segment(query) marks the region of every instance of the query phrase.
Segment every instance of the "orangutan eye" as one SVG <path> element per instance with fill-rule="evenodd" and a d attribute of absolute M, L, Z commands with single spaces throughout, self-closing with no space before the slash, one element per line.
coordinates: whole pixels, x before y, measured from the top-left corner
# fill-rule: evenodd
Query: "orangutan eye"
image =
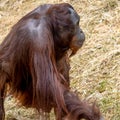
<path fill-rule="evenodd" d="M 80 21 L 80 16 L 78 16 L 78 21 L 77 19 L 76 25 L 79 25 Z"/>
<path fill-rule="evenodd" d="M 76 25 L 79 25 L 79 21 L 80 23 L 79 19 L 76 23 Z"/>

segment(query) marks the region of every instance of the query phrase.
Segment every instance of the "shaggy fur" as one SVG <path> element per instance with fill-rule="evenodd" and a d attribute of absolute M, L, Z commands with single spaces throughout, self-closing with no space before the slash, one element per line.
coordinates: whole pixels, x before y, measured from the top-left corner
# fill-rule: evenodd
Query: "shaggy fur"
<path fill-rule="evenodd" d="M 64 4 L 48 4 L 42 5 L 37 8 L 26 15 L 15 24 L 12 28 L 10 32 L 1 44 L 0 47 L 0 120 L 4 120 L 5 116 L 4 107 L 4 99 L 7 86 L 8 84 L 10 89 L 11 94 L 18 99 L 21 104 L 26 107 L 31 107 L 36 109 L 40 112 L 41 110 L 47 116 L 48 113 L 50 113 L 51 109 L 54 108 L 56 117 L 56 120 L 78 120 L 82 118 L 89 120 L 100 120 L 100 113 L 98 108 L 94 106 L 89 106 L 86 102 L 80 101 L 78 97 L 74 93 L 70 92 L 69 85 L 70 84 L 69 79 L 69 57 L 67 53 L 70 48 L 72 52 L 71 55 L 74 55 L 77 51 L 82 45 L 85 39 L 84 33 L 82 31 L 79 26 L 79 22 L 80 18 L 76 12 L 71 5 L 63 3 Z"/>

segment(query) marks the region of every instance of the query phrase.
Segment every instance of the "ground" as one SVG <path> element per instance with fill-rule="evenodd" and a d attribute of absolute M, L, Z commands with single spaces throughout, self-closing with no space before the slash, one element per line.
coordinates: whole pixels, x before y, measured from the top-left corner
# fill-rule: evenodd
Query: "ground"
<path fill-rule="evenodd" d="M 120 0 L 43 0 L 0 0 L 0 40 L 1 42 L 8 33 L 13 25 L 23 16 L 30 11 L 41 4 L 46 3 L 50 3 L 69 2 L 75 9 L 79 14 L 81 18 L 80 25 L 86 35 L 86 40 L 84 46 L 79 50 L 75 56 L 70 59 L 71 67 L 70 75 L 71 81 L 71 86 L 72 90 L 78 92 L 81 99 L 86 99 L 92 102 L 96 100 L 104 116 L 105 120 L 120 120 Z M 23 107 L 20 107 L 12 97 L 13 96 L 7 96 L 5 102 L 6 116 L 6 120 L 13 120 L 14 117 L 18 120 L 37 120 L 39 117 L 37 113 L 32 109 L 27 109 Z"/>

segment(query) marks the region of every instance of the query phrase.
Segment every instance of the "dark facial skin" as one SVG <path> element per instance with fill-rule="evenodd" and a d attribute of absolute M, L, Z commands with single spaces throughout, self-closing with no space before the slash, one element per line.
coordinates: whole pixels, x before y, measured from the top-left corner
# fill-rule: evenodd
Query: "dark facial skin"
<path fill-rule="evenodd" d="M 74 55 L 78 50 L 79 49 L 81 48 L 85 40 L 85 35 L 81 28 L 80 28 L 79 24 L 80 20 L 80 16 L 72 9 L 70 9 L 71 13 L 71 17 L 73 22 L 75 26 L 74 33 L 74 35 L 70 44 L 70 49 L 72 50 L 72 54 L 70 55 Z"/>
<path fill-rule="evenodd" d="M 57 60 L 61 59 L 68 50 L 71 49 L 72 51 L 71 55 L 74 55 L 78 50 L 79 49 L 81 48 L 85 40 L 85 35 L 81 28 L 80 28 L 79 24 L 80 20 L 80 16 L 77 13 L 71 6 L 65 5 L 63 9 L 66 9 L 66 11 L 62 11 L 62 9 L 57 6 L 52 8 L 53 10 L 54 8 L 54 12 L 48 11 L 50 12 L 49 15 L 51 18 L 52 23 L 54 24 L 53 27 L 53 33 L 56 33 L 54 34 L 53 35 L 55 44 L 56 58 Z M 59 12 L 59 16 L 56 16 L 56 14 L 58 14 Z M 55 17 L 52 17 L 53 16 Z"/>

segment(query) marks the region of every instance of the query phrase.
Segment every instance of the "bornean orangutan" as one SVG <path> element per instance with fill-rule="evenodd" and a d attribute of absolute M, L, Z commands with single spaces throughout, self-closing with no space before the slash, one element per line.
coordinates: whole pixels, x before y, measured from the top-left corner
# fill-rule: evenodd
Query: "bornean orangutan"
<path fill-rule="evenodd" d="M 85 39 L 85 36 L 81 28 L 79 27 L 80 17 L 71 5 L 66 3 L 62 3 L 60 4 L 45 4 L 40 6 L 26 15 L 22 18 L 14 25 L 9 33 L 1 44 L 0 47 L 0 120 L 5 120 L 4 101 L 5 95 L 8 85 L 10 92 L 14 97 L 18 99 L 23 106 L 28 107 L 34 108 L 41 112 L 41 111 L 46 114 L 50 113 L 52 108 L 53 108 L 55 112 L 56 120 L 79 120 L 83 118 L 87 120 L 102 120 L 102 118 L 99 109 L 94 105 L 90 105 L 85 102 L 80 100 L 77 95 L 74 94 L 69 88 L 69 67 L 70 69 L 69 62 L 69 57 L 67 53 L 70 49 L 73 56 L 83 44 Z"/>

